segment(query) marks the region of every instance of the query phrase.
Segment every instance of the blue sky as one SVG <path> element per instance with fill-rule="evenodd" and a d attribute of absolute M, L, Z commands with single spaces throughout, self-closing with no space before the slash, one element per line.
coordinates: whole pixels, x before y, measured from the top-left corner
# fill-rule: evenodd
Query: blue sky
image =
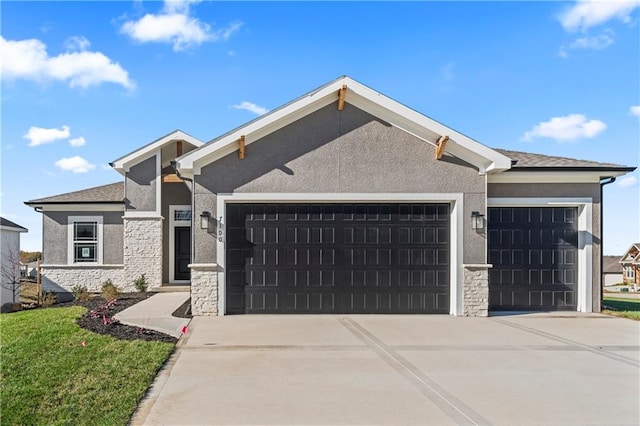
<path fill-rule="evenodd" d="M 623 2 L 284 2 L 30 2 L 1 2 L 2 88 L 1 99 L 1 215 L 30 229 L 22 238 L 23 250 L 41 249 L 41 216 L 22 203 L 27 200 L 119 181 L 122 177 L 107 166 L 109 162 L 177 128 L 207 141 L 327 82 L 345 74 L 489 146 L 635 166 L 640 165 L 640 53 L 639 0 Z M 605 188 L 605 254 L 619 254 L 640 238 L 639 177 L 637 170 Z"/>

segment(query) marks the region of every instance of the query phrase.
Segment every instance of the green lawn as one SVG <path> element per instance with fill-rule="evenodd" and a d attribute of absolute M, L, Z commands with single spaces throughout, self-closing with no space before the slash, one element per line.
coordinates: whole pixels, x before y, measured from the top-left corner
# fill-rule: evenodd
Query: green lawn
<path fill-rule="evenodd" d="M 604 308 L 603 313 L 627 318 L 640 321 L 640 299 L 633 299 L 617 298 L 610 296 L 604 297 Z"/>
<path fill-rule="evenodd" d="M 125 425 L 159 369 L 173 350 L 173 344 L 159 342 L 127 341 L 93 333 L 78 326 L 75 320 L 87 310 L 81 307 L 68 307 L 32 310 L 0 315 L 0 399 L 2 424 L 80 424 Z"/>

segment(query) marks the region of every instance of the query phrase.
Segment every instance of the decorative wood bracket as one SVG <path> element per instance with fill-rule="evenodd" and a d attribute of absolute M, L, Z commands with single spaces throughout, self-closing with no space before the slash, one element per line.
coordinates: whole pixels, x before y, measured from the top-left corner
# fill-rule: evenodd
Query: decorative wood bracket
<path fill-rule="evenodd" d="M 165 183 L 179 183 L 184 182 L 184 180 L 178 177 L 177 174 L 165 174 L 163 175 L 162 176 L 162 182 Z"/>
<path fill-rule="evenodd" d="M 245 157 L 245 136 L 243 135 L 241 135 L 238 141 L 239 143 L 239 159 L 244 159 Z"/>
<path fill-rule="evenodd" d="M 182 156 L 183 152 L 183 141 L 180 140 L 176 142 L 176 157 L 178 157 Z"/>
<path fill-rule="evenodd" d="M 346 97 L 347 85 L 343 85 L 339 91 L 338 110 L 338 111 L 342 111 L 344 109 L 345 97 Z"/>
<path fill-rule="evenodd" d="M 444 151 L 447 141 L 449 140 L 449 136 L 444 135 L 440 137 L 436 144 L 436 159 L 439 161 L 444 153 Z"/>

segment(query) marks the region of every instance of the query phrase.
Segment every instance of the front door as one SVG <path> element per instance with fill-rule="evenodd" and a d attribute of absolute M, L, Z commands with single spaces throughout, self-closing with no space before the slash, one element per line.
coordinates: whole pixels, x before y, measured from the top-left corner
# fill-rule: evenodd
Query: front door
<path fill-rule="evenodd" d="M 190 249 L 191 245 L 190 232 L 190 227 L 175 227 L 174 230 L 175 234 L 174 267 L 174 280 L 190 280 L 190 270 L 188 266 L 190 262 Z"/>

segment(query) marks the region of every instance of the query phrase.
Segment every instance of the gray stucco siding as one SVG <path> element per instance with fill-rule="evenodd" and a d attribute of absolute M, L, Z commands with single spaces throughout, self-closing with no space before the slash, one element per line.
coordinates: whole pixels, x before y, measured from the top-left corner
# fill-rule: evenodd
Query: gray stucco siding
<path fill-rule="evenodd" d="M 71 212 L 53 212 L 43 211 L 43 263 L 48 264 L 68 264 L 68 237 L 69 227 L 68 222 L 70 216 L 102 216 L 103 220 L 103 242 L 102 246 L 103 254 L 103 264 L 123 264 L 123 246 L 124 230 L 122 217 L 124 213 L 120 211 L 108 212 L 79 212 L 75 211 Z"/>
<path fill-rule="evenodd" d="M 435 160 L 435 149 L 432 145 L 349 104 L 341 112 L 332 104 L 270 134 L 246 147 L 246 157 L 241 161 L 235 152 L 203 167 L 200 175 L 195 175 L 195 216 L 202 211 L 210 211 L 216 218 L 216 194 L 221 193 L 420 193 L 425 194 L 464 193 L 464 263 L 485 263 L 484 236 L 471 230 L 468 221 L 473 210 L 485 211 L 485 179 L 474 166 L 446 154 L 441 160 Z M 211 230 L 207 231 L 195 228 L 195 263 L 215 262 L 215 236 Z"/>
<path fill-rule="evenodd" d="M 156 156 L 152 156 L 138 164 L 131 167 L 125 176 L 125 190 L 126 206 L 127 210 L 152 211 L 156 210 L 156 180 L 157 170 L 156 172 L 157 163 Z"/>
<path fill-rule="evenodd" d="M 593 312 L 601 311 L 600 300 L 600 289 L 601 285 L 600 260 L 602 248 L 600 231 L 601 211 L 600 186 L 598 183 L 540 183 L 522 184 L 493 183 L 488 185 L 487 194 L 488 198 L 592 198 L 592 252 Z"/>
<path fill-rule="evenodd" d="M 175 261 L 170 255 L 170 223 L 171 221 L 169 207 L 172 205 L 191 205 L 191 190 L 183 183 L 162 183 L 162 209 L 161 214 L 164 218 L 163 223 L 163 254 L 162 279 L 164 284 L 170 282 L 169 269 L 169 262 Z"/>

